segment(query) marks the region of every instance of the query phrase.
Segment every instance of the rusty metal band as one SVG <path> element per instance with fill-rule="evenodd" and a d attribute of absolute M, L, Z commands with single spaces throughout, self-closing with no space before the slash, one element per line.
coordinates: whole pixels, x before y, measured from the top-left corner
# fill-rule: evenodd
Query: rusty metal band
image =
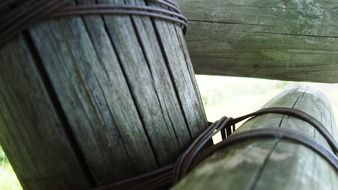
<path fill-rule="evenodd" d="M 270 138 L 271 139 L 288 140 L 307 147 L 315 152 L 322 157 L 336 170 L 338 170 L 337 145 L 334 140 L 323 125 L 314 118 L 306 113 L 302 111 L 291 108 L 274 107 L 272 108 L 265 108 L 255 112 L 234 119 L 232 118 L 223 117 L 214 123 L 210 123 L 210 125 L 198 135 L 188 148 L 183 152 L 174 165 L 170 165 L 148 173 L 132 178 L 118 182 L 99 187 L 93 190 L 121 190 L 125 189 L 140 190 L 154 190 L 161 187 L 171 185 L 177 182 L 199 163 L 215 152 L 237 143 L 249 140 Z M 285 114 L 302 120 L 310 124 L 320 132 L 329 143 L 329 144 L 333 151 L 330 151 L 307 136 L 295 130 L 280 128 L 267 128 L 255 129 L 248 131 L 232 134 L 235 130 L 234 125 L 242 120 L 269 113 Z M 210 146 L 210 140 L 214 134 L 223 130 L 226 134 L 221 142 L 213 146 Z"/>
<path fill-rule="evenodd" d="M 99 15 L 134 15 L 151 17 L 152 18 L 164 20 L 179 24 L 182 28 L 184 33 L 186 32 L 187 24 L 187 19 L 182 14 L 180 10 L 179 10 L 175 1 L 167 0 L 146 0 L 146 5 L 124 5 L 104 4 L 82 5 L 73 5 L 64 0 L 30 0 L 22 2 L 14 0 L 15 1 L 6 1 L 0 4 L 0 10 L 2 10 L 0 21 L 0 46 L 4 44 L 17 35 L 39 21 L 54 18 L 74 16 Z M 12 6 L 15 8 L 7 8 Z"/>

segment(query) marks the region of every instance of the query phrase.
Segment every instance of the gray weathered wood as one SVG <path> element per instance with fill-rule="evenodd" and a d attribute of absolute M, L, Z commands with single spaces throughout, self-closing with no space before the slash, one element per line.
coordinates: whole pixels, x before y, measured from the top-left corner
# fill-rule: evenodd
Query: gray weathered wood
<path fill-rule="evenodd" d="M 305 81 L 332 82 L 338 82 L 338 51 L 337 47 L 338 39 L 337 11 L 338 1 L 333 0 L 325 1 L 316 0 L 312 1 L 298 0 L 211 0 L 180 0 L 180 6 L 189 21 L 189 29 L 186 37 L 187 43 L 196 73 L 201 74 L 208 74 L 266 78 L 275 79 Z"/>
<path fill-rule="evenodd" d="M 197 134 L 198 129 L 190 126 L 207 126 L 206 117 L 203 109 L 198 105 L 202 104 L 202 101 L 199 95 L 197 84 L 195 80 L 194 73 L 191 67 L 191 62 L 187 50 L 181 52 L 180 50 L 185 48 L 182 31 L 177 26 L 173 27 L 172 23 L 160 20 L 155 20 L 154 23 L 159 40 L 162 42 L 162 51 L 166 58 L 169 71 L 175 85 L 177 94 L 180 98 L 181 105 L 184 112 L 191 132 L 193 136 Z M 192 120 L 190 116 L 199 115 L 200 120 Z M 181 60 L 185 60 L 188 64 L 180 64 Z"/>
<path fill-rule="evenodd" d="M 13 41 L 0 49 L 1 76 L 11 83 L 1 83 L 1 95 L 0 140 L 24 189 L 84 189 L 134 176 L 173 162 L 182 150 L 199 130 L 206 126 L 206 119 L 191 67 L 182 33 L 176 24 L 137 16 L 89 16 L 79 17 L 76 16 L 45 21 L 30 28 L 20 40 Z M 99 0 L 98 3 L 117 4 L 135 4 L 144 5 L 144 1 Z M 32 162 L 38 166 L 29 165 L 33 168 L 44 168 L 47 176 L 28 168 L 25 172 L 21 170 Z M 168 32 L 159 35 L 157 22 L 161 22 Z M 79 0 L 72 2 L 79 4 L 96 4 L 95 0 Z M 10 49 L 22 49 L 25 43 L 25 57 Z M 21 127 L 22 133 L 30 134 L 26 139 L 22 139 L 16 125 Z M 28 70 L 21 74 L 27 61 L 35 70 Z M 41 82 L 40 86 L 27 80 L 28 76 Z M 23 115 L 32 122 L 17 121 Z M 26 87 L 21 89 L 21 84 L 16 81 L 25 81 Z M 24 107 L 24 103 L 38 107 Z M 73 183 L 68 176 L 76 176 Z M 39 143 L 28 143 L 33 138 Z M 43 102 L 51 103 L 48 108 Z M 29 156 L 16 156 L 25 155 L 28 150 Z M 11 115 L 11 122 L 6 120 Z M 44 153 L 51 156 L 43 157 Z M 44 122 L 39 120 L 42 116 Z M 35 132 L 35 128 L 41 129 Z M 63 130 L 66 135 L 62 136 Z"/>
<path fill-rule="evenodd" d="M 310 149 L 302 145 L 287 140 L 273 139 L 256 139 L 242 142 L 231 146 L 226 149 L 215 153 L 209 157 L 200 164 L 185 178 L 176 186 L 173 189 L 177 190 L 182 189 L 191 189 L 198 190 L 207 189 L 211 190 L 230 189 L 304 189 L 326 189 L 330 190 L 338 188 L 338 172 L 324 159 L 319 155 Z M 331 109 L 329 104 L 323 95 L 317 91 L 304 87 L 297 87 L 299 88 L 290 89 L 277 96 L 267 103 L 264 107 L 273 107 L 278 106 L 294 108 L 304 111 L 311 115 L 324 124 L 329 131 L 337 140 L 337 134 Z M 316 141 L 330 150 L 330 147 L 317 130 L 305 122 L 295 118 L 280 114 L 268 114 L 253 118 L 244 123 L 236 132 L 237 133 L 255 128 L 262 128 L 277 127 L 294 129 L 311 137 Z"/>
<path fill-rule="evenodd" d="M 58 187 L 58 189 L 88 189 L 90 182 L 82 167 L 79 156 L 76 151 L 77 147 L 68 139 L 71 138 L 64 127 L 66 127 L 62 117 L 58 114 L 58 109 L 54 104 L 52 99 L 35 63 L 28 45 L 21 35 L 16 40 L 1 48 L 0 55 L 0 142 L 8 158 L 18 177 L 23 188 L 28 190 L 41 189 L 48 189 L 48 187 Z"/>

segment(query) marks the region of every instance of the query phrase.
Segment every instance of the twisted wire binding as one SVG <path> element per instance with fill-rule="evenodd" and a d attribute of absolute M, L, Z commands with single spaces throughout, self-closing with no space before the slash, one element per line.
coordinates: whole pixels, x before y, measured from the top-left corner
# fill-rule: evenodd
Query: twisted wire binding
<path fill-rule="evenodd" d="M 338 151 L 338 147 L 337 143 L 324 126 L 314 118 L 305 112 L 291 108 L 277 107 L 265 108 L 238 118 L 233 118 L 223 117 L 216 122 L 211 124 L 199 134 L 189 146 L 181 155 L 174 164 L 155 170 L 145 174 L 124 180 L 110 184 L 104 185 L 96 188 L 93 190 L 121 190 L 125 189 L 136 190 L 153 190 L 176 183 L 181 179 L 188 174 L 188 172 L 206 158 L 215 152 L 237 143 L 250 140 L 266 138 L 281 139 L 285 139 L 307 147 L 322 157 L 336 170 L 338 170 L 338 160 L 337 155 Z M 331 150 L 326 148 L 309 137 L 295 130 L 279 128 L 260 128 L 233 134 L 234 130 L 232 127 L 237 123 L 245 119 L 269 113 L 285 114 L 302 120 L 310 124 L 324 137 L 330 146 Z M 223 138 L 221 142 L 215 145 L 210 145 L 210 140 L 215 133 L 224 131 L 229 135 Z"/>
<path fill-rule="evenodd" d="M 21 32 L 29 28 L 29 27 L 42 20 L 56 18 L 74 16 L 99 15 L 132 15 L 145 16 L 168 21 L 179 24 L 185 34 L 187 25 L 187 19 L 182 14 L 180 10 L 178 9 L 176 1 L 168 0 L 146 0 L 146 3 L 153 3 L 153 6 L 145 5 L 125 5 L 103 4 L 81 5 L 73 5 L 65 0 L 28 0 L 23 2 L 19 0 L 8 0 L 1 3 L 0 6 L 1 15 L 0 22 L 0 46 L 4 44 Z"/>

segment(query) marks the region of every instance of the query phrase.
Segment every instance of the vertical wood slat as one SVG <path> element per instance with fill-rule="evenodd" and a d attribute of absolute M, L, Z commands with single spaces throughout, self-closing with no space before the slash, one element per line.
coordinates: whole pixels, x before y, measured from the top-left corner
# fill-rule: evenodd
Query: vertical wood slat
<path fill-rule="evenodd" d="M 13 142 L 7 139 L 18 139 L 15 127 L 17 123 L 14 119 L 10 124 L 2 117 L 0 123 L 1 134 L 0 139 L 18 177 L 25 189 L 84 189 L 134 176 L 173 162 L 182 150 L 199 130 L 206 126 L 206 118 L 192 72 L 187 65 L 190 64 L 181 32 L 175 32 L 176 24 L 138 16 L 84 16 L 45 21 L 32 27 L 24 38 L 20 38 L 21 43 L 31 42 L 26 52 L 28 56 L 35 57 L 31 62 L 32 67 L 39 67 L 41 72 L 26 71 L 36 79 L 49 81 L 33 89 L 41 94 L 44 90 L 53 94 L 54 98 L 52 101 L 49 93 L 45 93 L 36 99 L 22 100 L 37 106 L 41 102 L 54 101 L 47 110 L 54 110 L 56 105 L 63 118 L 56 113 L 51 113 L 54 120 L 50 119 L 43 123 L 39 123 L 37 116 L 44 117 L 44 108 L 27 115 L 31 110 L 20 107 L 16 110 L 8 110 L 14 105 L 3 96 L 10 96 L 9 89 L 14 87 L 17 96 L 13 97 L 14 101 L 24 99 L 25 95 L 33 93 L 30 88 L 22 89 L 14 82 L 1 89 L 2 94 L 1 102 L 6 102 L 7 107 L 1 106 L 0 112 L 9 113 L 16 117 L 18 113 L 26 114 L 28 119 L 35 120 L 30 123 L 22 123 L 21 129 L 25 133 L 33 127 L 41 128 L 42 133 L 49 124 L 48 129 L 70 134 L 68 135 L 47 135 L 42 139 L 33 131 L 29 132 L 31 136 L 21 141 Z M 36 159 L 37 167 L 49 168 L 50 164 L 40 161 L 45 159 L 40 155 L 48 149 L 51 156 L 59 155 L 53 161 L 59 167 L 47 173 L 50 178 L 47 184 L 39 172 L 21 171 L 32 162 L 17 156 L 28 150 L 32 158 Z M 11 59 L 0 59 L 10 70 L 13 62 L 24 68 L 24 64 L 27 58 L 12 53 L 11 48 L 22 48 L 18 41 L 13 41 L 0 49 L 0 56 L 11 56 Z M 143 5 L 144 1 L 100 0 L 97 3 L 118 4 L 136 4 Z M 162 22 L 169 32 L 158 35 L 157 22 Z M 78 0 L 73 4 L 95 4 L 95 0 Z M 27 144 L 27 148 L 20 148 L 22 144 L 26 144 L 31 138 L 39 141 L 33 145 Z M 78 177 L 78 184 L 72 184 L 72 180 L 62 181 L 73 175 Z M 3 73 L 11 82 L 15 76 L 10 73 Z M 66 164 L 62 165 L 63 154 L 70 157 Z M 59 176 L 60 183 L 54 183 L 53 175 Z M 63 119 L 68 125 L 57 124 Z M 58 145 L 60 140 L 68 149 Z M 47 147 L 39 152 L 34 150 L 42 147 Z M 30 86 L 30 81 L 24 81 Z M 77 147 L 76 152 L 73 146 Z"/>
<path fill-rule="evenodd" d="M 241 142 L 215 153 L 206 159 L 175 187 L 173 189 L 177 190 L 182 189 L 193 189 L 197 190 L 208 189 L 283 189 L 335 189 L 338 185 L 338 173 L 328 162 L 315 152 L 305 146 L 285 140 L 277 139 L 254 139 Z M 334 126 L 332 111 L 328 102 L 322 94 L 306 87 L 300 87 L 285 91 L 268 102 L 264 107 L 286 107 L 298 109 L 304 111 L 323 123 L 329 131 Z M 317 142 L 330 150 L 330 146 L 323 140 L 321 134 L 314 128 L 305 122 L 295 118 L 280 114 L 266 114 L 251 119 L 244 123 L 235 133 L 238 133 L 256 128 L 278 127 L 293 129 L 310 136 Z"/>
<path fill-rule="evenodd" d="M 75 188 L 82 189 L 87 189 L 90 185 L 89 181 L 80 164 L 76 154 L 75 147 L 72 147 L 69 137 L 64 129 L 64 122 L 59 116 L 59 111 L 55 106 L 37 66 L 27 43 L 21 35 L 16 40 L 4 47 L 0 51 L 0 142 L 24 189 L 43 189 L 40 187 L 57 187 L 60 189 Z"/>
<path fill-rule="evenodd" d="M 203 109 L 198 105 L 202 103 L 197 87 L 197 83 L 192 75 L 192 66 L 189 66 L 191 63 L 189 56 L 187 56 L 187 48 L 184 52 L 179 50 L 186 48 L 186 46 L 182 45 L 186 43 L 181 41 L 183 40 L 183 35 L 182 31 L 177 32 L 177 27 L 165 21 L 155 20 L 154 23 L 162 46 L 163 52 L 168 60 L 169 71 L 174 82 L 176 89 L 178 95 L 181 102 L 182 108 L 186 116 L 188 125 L 193 135 L 197 135 L 198 129 L 192 126 L 207 126 L 206 117 Z M 193 115 L 199 115 L 200 120 L 191 120 Z M 185 60 L 188 64 L 180 64 L 181 60 Z M 189 75 L 185 74 L 189 72 Z M 190 107 L 193 106 L 193 109 Z M 182 37 L 180 38 L 180 34 Z"/>
<path fill-rule="evenodd" d="M 158 51 L 149 52 L 151 42 L 155 42 L 153 38 L 157 36 L 149 34 L 150 38 L 146 39 L 145 32 L 145 28 L 152 29 L 150 24 L 148 18 L 142 19 L 149 26 L 143 26 L 140 24 L 141 18 L 121 17 L 116 17 L 104 16 L 108 31 L 116 48 L 116 51 L 119 56 L 122 67 L 129 84 L 130 90 L 135 94 L 134 99 L 142 119 L 143 124 L 147 130 L 151 143 L 156 151 L 156 155 L 160 164 L 162 165 L 171 161 L 177 156 L 179 149 L 177 149 L 178 143 L 176 139 L 176 135 L 173 129 L 174 122 L 181 122 L 177 126 L 181 127 L 185 125 L 182 121 L 182 116 L 179 111 L 176 117 L 167 117 L 168 105 L 169 102 L 163 102 L 163 97 L 167 96 L 166 100 L 174 99 L 172 96 L 173 91 L 166 94 L 158 92 L 163 88 L 162 92 L 166 91 L 170 84 L 166 84 L 165 87 L 161 87 L 156 81 L 155 77 L 165 76 L 165 73 L 156 73 L 160 71 L 165 71 L 160 61 L 155 63 L 153 60 L 147 61 L 145 56 L 158 56 Z M 142 41 L 142 37 L 148 45 L 148 47 L 144 49 L 144 53 L 143 53 L 141 41 Z M 116 3 L 124 4 L 124 1 L 102 1 L 101 3 Z M 183 130 L 182 139 L 189 138 L 189 132 Z M 122 25 L 127 28 L 124 30 L 120 30 Z M 128 50 L 123 46 L 128 45 Z M 140 27 L 136 29 L 134 24 Z M 157 81 L 163 80 L 162 78 Z"/>

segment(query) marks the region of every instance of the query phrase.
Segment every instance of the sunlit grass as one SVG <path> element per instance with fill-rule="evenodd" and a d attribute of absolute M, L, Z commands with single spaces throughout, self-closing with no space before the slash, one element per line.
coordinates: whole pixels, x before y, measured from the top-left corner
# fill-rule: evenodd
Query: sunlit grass
<path fill-rule="evenodd" d="M 1 147 L 0 148 L 0 190 L 20 190 L 22 189 L 20 184 L 14 172 L 5 155 Z"/>

